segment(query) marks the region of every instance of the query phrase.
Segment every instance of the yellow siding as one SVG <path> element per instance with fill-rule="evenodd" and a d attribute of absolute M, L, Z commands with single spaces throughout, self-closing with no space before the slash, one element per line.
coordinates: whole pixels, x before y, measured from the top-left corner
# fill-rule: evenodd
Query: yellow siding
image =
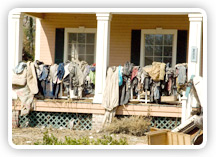
<path fill-rule="evenodd" d="M 110 48 L 110 65 L 123 65 L 126 61 L 130 61 L 131 55 L 131 34 L 132 30 L 149 29 L 154 29 L 158 27 L 165 29 L 169 29 L 188 30 L 189 28 L 189 23 L 188 16 L 186 15 L 113 15 L 113 17 L 111 23 L 111 27 Z"/>
<path fill-rule="evenodd" d="M 111 23 L 110 40 L 110 66 L 115 65 L 123 65 L 126 61 L 130 61 L 131 45 L 131 31 L 134 29 L 154 29 L 158 27 L 165 29 L 169 29 L 188 30 L 189 28 L 189 21 L 187 15 L 113 15 Z M 41 49 L 40 60 L 44 61 L 47 65 L 48 64 L 54 63 L 55 47 L 55 28 L 78 28 L 79 26 L 83 26 L 87 28 L 97 28 L 96 14 L 45 14 L 44 18 L 41 22 L 42 26 L 41 33 Z"/>
<path fill-rule="evenodd" d="M 41 43 L 40 50 L 40 60 L 47 64 L 51 64 L 54 63 L 55 57 L 55 32 L 56 28 L 78 28 L 79 26 L 83 26 L 87 28 L 96 28 L 97 26 L 96 16 L 93 14 L 57 14 L 51 13 L 53 14 L 45 14 L 44 17 L 45 18 L 41 20 L 42 29 L 41 27 L 41 40 L 40 45 Z"/>

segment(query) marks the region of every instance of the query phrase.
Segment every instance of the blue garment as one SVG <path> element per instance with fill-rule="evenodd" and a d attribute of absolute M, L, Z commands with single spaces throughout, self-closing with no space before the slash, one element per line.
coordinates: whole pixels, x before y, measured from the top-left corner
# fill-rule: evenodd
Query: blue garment
<path fill-rule="evenodd" d="M 21 62 L 14 68 L 14 72 L 17 74 L 18 74 L 22 73 L 25 67 L 27 67 L 27 64 L 23 62 Z"/>
<path fill-rule="evenodd" d="M 65 72 L 64 67 L 64 63 L 60 63 L 57 70 L 57 76 L 59 80 L 62 80 Z"/>
<path fill-rule="evenodd" d="M 159 87 L 157 85 L 154 90 L 154 100 L 159 100 L 160 98 L 160 94 Z"/>
<path fill-rule="evenodd" d="M 40 82 L 42 80 L 46 80 L 48 76 L 49 72 L 49 68 L 48 65 L 44 65 L 43 68 L 41 75 L 39 78 Z"/>
<path fill-rule="evenodd" d="M 93 66 L 94 67 L 90 67 L 90 70 L 93 72 L 95 72 L 95 67 Z"/>
<path fill-rule="evenodd" d="M 118 72 L 119 82 L 119 86 L 121 86 L 123 84 L 122 71 L 121 72 L 122 67 L 120 65 L 118 69 L 119 71 L 118 70 L 119 74 Z"/>

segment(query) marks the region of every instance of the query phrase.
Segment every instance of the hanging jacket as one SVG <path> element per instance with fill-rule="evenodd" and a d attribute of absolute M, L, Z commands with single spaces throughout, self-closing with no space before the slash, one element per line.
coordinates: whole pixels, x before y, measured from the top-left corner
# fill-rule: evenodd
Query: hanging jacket
<path fill-rule="evenodd" d="M 21 62 L 13 69 L 15 70 L 13 70 L 15 74 L 19 74 L 22 73 L 25 68 L 26 66 L 27 68 L 27 64 L 23 62 Z"/>
<path fill-rule="evenodd" d="M 57 70 L 57 76 L 59 80 L 62 80 L 65 72 L 64 67 L 64 63 L 60 63 Z"/>
<path fill-rule="evenodd" d="M 176 69 L 178 69 L 178 84 L 181 85 L 185 84 L 187 78 L 186 71 L 186 67 L 183 65 L 178 65 L 177 64 Z"/>
<path fill-rule="evenodd" d="M 48 78 L 49 72 L 49 66 L 47 65 L 43 65 L 42 73 L 41 74 L 39 78 L 40 81 L 45 80 Z"/>
<path fill-rule="evenodd" d="M 27 68 L 23 68 L 25 69 L 20 73 L 15 73 L 13 70 L 12 81 L 12 85 L 19 86 L 25 86 L 27 83 Z"/>
<path fill-rule="evenodd" d="M 131 80 L 133 80 L 133 78 L 137 76 L 138 72 L 138 68 L 137 67 L 133 67 L 132 73 L 131 76 Z"/>
<path fill-rule="evenodd" d="M 79 87 L 83 86 L 84 82 L 84 75 L 79 66 L 75 63 L 73 63 L 71 62 L 68 67 L 68 69 L 70 73 L 72 84 L 74 86 L 81 86 Z"/>
<path fill-rule="evenodd" d="M 95 86 L 95 72 L 90 71 L 89 76 L 92 84 L 93 83 Z"/>
<path fill-rule="evenodd" d="M 118 76 L 118 68 L 116 67 L 109 67 L 107 71 L 107 74 L 105 88 L 103 94 L 102 106 L 106 109 L 106 110 L 111 111 L 116 107 L 119 105 L 119 93 Z"/>
<path fill-rule="evenodd" d="M 152 67 L 150 71 L 148 72 L 151 78 L 155 81 L 157 81 L 164 80 L 165 70 L 165 68 L 166 64 L 164 63 L 157 62 L 153 62 L 152 65 Z"/>
<path fill-rule="evenodd" d="M 32 94 L 37 94 L 39 90 L 38 87 L 37 77 L 36 74 L 35 67 L 33 62 L 28 61 L 27 64 L 27 84 Z"/>
<path fill-rule="evenodd" d="M 133 69 L 134 64 L 129 62 L 126 62 L 124 65 L 122 74 L 127 76 L 131 75 L 131 73 Z"/>
<path fill-rule="evenodd" d="M 49 74 L 50 78 L 50 81 L 54 83 L 57 83 L 57 75 L 58 65 L 56 64 L 54 64 L 50 66 L 50 70 Z"/>
<path fill-rule="evenodd" d="M 118 72 L 119 79 L 118 77 L 119 82 L 119 86 L 121 86 L 123 83 L 122 72 L 122 68 L 120 65 L 118 69 L 119 69 Z"/>

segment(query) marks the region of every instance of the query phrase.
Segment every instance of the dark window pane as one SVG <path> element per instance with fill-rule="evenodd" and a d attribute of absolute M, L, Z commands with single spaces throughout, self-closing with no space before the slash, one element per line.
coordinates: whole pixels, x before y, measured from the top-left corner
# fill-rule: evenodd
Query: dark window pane
<path fill-rule="evenodd" d="M 164 56 L 172 56 L 172 46 L 164 46 Z"/>
<path fill-rule="evenodd" d="M 73 44 L 68 44 L 68 60 L 71 60 L 71 57 L 75 57 L 76 52 L 77 54 L 76 44 L 75 43 Z"/>
<path fill-rule="evenodd" d="M 85 43 L 85 38 L 86 34 L 84 33 L 79 33 L 78 36 L 78 43 Z"/>
<path fill-rule="evenodd" d="M 84 61 L 83 60 L 85 61 L 85 55 L 79 55 L 79 57 L 78 57 L 80 61 Z"/>
<path fill-rule="evenodd" d="M 154 57 L 154 61 L 158 62 L 162 62 L 162 57 Z"/>
<path fill-rule="evenodd" d="M 145 56 L 153 56 L 153 46 L 145 46 Z"/>
<path fill-rule="evenodd" d="M 149 35 L 145 35 L 145 45 L 154 45 L 154 35 L 148 34 Z"/>
<path fill-rule="evenodd" d="M 145 65 L 151 65 L 153 61 L 153 57 L 145 57 Z"/>
<path fill-rule="evenodd" d="M 69 53 L 68 58 L 68 60 L 72 61 L 71 60 L 71 55 Z"/>
<path fill-rule="evenodd" d="M 75 43 L 77 40 L 77 33 L 69 33 L 69 43 L 73 43 L 71 42 Z"/>
<path fill-rule="evenodd" d="M 162 46 L 155 46 L 154 56 L 162 56 Z"/>
<path fill-rule="evenodd" d="M 163 35 L 159 34 L 157 35 L 155 35 L 155 45 L 163 45 Z"/>
<path fill-rule="evenodd" d="M 85 54 L 85 45 L 83 44 L 78 44 L 78 54 Z"/>
<path fill-rule="evenodd" d="M 86 45 L 86 54 L 94 54 L 94 45 Z"/>
<path fill-rule="evenodd" d="M 168 35 L 164 35 L 164 45 L 172 45 L 173 39 L 173 35 L 169 34 Z"/>
<path fill-rule="evenodd" d="M 88 33 L 87 36 L 87 43 L 94 43 L 95 35 L 94 33 Z"/>
<path fill-rule="evenodd" d="M 163 60 L 164 63 L 168 63 L 169 61 L 171 67 L 172 65 L 172 58 L 168 57 L 164 57 Z"/>
<path fill-rule="evenodd" d="M 86 58 L 86 62 L 89 64 L 93 64 L 94 62 L 94 56 L 92 55 L 87 55 Z"/>
<path fill-rule="evenodd" d="M 71 54 L 72 48 L 72 44 L 68 44 L 68 54 Z"/>

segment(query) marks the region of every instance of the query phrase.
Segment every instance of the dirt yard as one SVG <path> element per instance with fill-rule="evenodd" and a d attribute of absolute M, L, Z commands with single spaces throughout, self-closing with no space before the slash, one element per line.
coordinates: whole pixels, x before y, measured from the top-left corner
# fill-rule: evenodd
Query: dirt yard
<path fill-rule="evenodd" d="M 95 139 L 103 137 L 104 135 L 108 135 L 108 133 L 99 133 L 92 131 L 87 130 L 85 131 L 81 131 L 65 129 L 42 128 L 17 128 L 12 130 L 12 140 L 14 144 L 19 145 L 34 145 L 34 143 L 39 141 L 42 142 L 43 136 L 45 134 L 42 134 L 48 130 L 49 134 L 52 134 L 59 139 L 59 140 L 64 141 L 66 135 L 67 136 L 73 138 L 88 137 L 91 139 Z M 112 137 L 116 139 L 124 138 L 124 136 L 127 140 L 129 145 L 145 145 L 147 144 L 147 140 L 146 136 L 140 136 L 140 137 L 124 134 L 111 134 Z"/>

